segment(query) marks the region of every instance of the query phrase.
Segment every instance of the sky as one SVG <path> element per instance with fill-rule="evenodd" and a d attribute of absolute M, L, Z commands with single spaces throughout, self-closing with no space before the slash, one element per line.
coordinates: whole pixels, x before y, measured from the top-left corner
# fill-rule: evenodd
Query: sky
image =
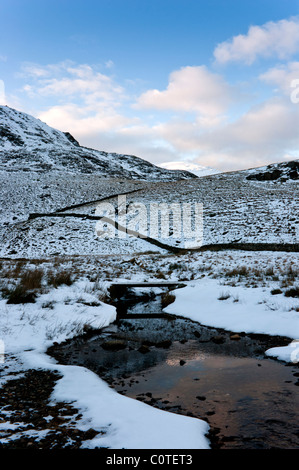
<path fill-rule="evenodd" d="M 299 158 L 299 0 L 30 0 L 0 0 L 0 103 L 35 116 L 54 128 L 71 133 L 82 145 L 100 150 L 135 155 L 162 167 L 194 169 L 206 167 L 227 171 L 256 167 Z"/>

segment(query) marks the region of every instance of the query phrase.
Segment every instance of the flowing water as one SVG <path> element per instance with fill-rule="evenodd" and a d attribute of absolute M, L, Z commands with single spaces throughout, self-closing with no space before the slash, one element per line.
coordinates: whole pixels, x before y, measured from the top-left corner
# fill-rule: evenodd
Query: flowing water
<path fill-rule="evenodd" d="M 49 351 L 60 363 L 82 365 L 94 371 L 120 393 L 161 409 L 206 420 L 210 426 L 209 436 L 212 448 L 269 449 L 299 449 L 299 368 L 297 364 L 288 365 L 265 356 L 264 351 L 270 347 L 289 344 L 290 338 L 269 337 L 265 335 L 248 335 L 242 332 L 235 336 L 226 331 L 206 327 L 186 319 L 171 316 L 161 317 L 161 295 L 141 296 L 136 291 L 116 302 L 120 315 L 116 322 L 95 336 L 78 338 L 53 348 Z"/>

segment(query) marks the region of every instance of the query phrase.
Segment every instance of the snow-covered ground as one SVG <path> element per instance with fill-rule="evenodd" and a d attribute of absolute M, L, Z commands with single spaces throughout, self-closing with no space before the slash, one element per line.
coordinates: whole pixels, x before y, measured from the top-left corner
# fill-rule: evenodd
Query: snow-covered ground
<path fill-rule="evenodd" d="M 1 373 L 0 384 L 4 384 L 13 370 L 21 373 L 29 369 L 42 369 L 59 372 L 63 377 L 57 382 L 52 395 L 52 404 L 63 401 L 71 404 L 81 411 L 83 417 L 77 424 L 78 429 L 85 430 L 91 427 L 98 432 L 97 436 L 89 441 L 84 442 L 83 447 L 88 448 L 108 447 L 114 449 L 126 448 L 131 449 L 209 449 L 209 442 L 205 436 L 209 428 L 205 421 L 161 411 L 142 403 L 118 394 L 96 375 L 85 368 L 59 365 L 46 354 L 46 349 L 55 342 L 60 342 L 81 334 L 88 329 L 99 329 L 106 326 L 115 320 L 116 316 L 115 308 L 99 300 L 99 292 L 103 292 L 103 285 L 100 289 L 87 279 L 81 279 L 70 286 L 62 285 L 55 289 L 44 288 L 45 292 L 40 294 L 35 303 L 15 304 L 8 304 L 5 299 L 0 300 L 0 336 L 5 368 Z M 22 423 L 10 423 L 8 418 L 7 423 L 0 423 L 0 443 L 6 443 L 5 431 L 14 428 L 18 431 L 17 436 L 22 436 Z M 47 431 L 34 433 L 37 440 L 43 438 Z"/>
<path fill-rule="evenodd" d="M 0 218 L 2 223 L 0 229 L 0 256 L 9 256 L 40 257 L 51 255 L 87 255 L 139 253 L 149 251 L 161 252 L 160 249 L 144 240 L 116 234 L 115 238 L 101 238 L 96 235 L 96 221 L 91 219 L 97 214 L 102 199 L 106 197 L 105 203 L 109 203 L 114 210 L 115 221 L 120 208 L 126 207 L 125 225 L 176 248 L 186 248 L 188 240 L 192 241 L 185 225 L 179 227 L 179 234 L 173 231 L 171 205 L 175 203 L 181 217 L 184 212 L 184 204 L 201 204 L 203 209 L 201 245 L 228 243 L 299 243 L 299 220 L 297 215 L 299 206 L 298 183 L 292 180 L 284 183 L 250 181 L 246 179 L 246 172 L 239 172 L 223 175 L 216 175 L 195 179 L 169 183 L 149 183 L 142 181 L 123 180 L 99 178 L 94 175 L 61 175 L 53 173 L 0 172 L 0 181 L 5 189 L 0 194 L 1 211 Z M 155 232 L 155 224 L 161 230 L 161 223 L 157 225 L 151 211 L 156 204 L 158 217 L 161 212 L 160 203 L 166 204 L 167 216 L 162 219 L 166 229 L 169 221 L 169 236 L 165 236 L 161 231 Z M 42 217 L 42 215 L 59 210 L 66 217 Z M 28 220 L 29 214 L 37 212 L 41 214 L 40 218 Z M 192 214 L 190 218 L 192 231 L 197 220 Z M 122 195 L 122 199 L 112 196 L 117 194 Z M 140 221 L 145 223 L 145 228 L 140 227 Z M 79 203 L 79 207 L 69 208 Z"/>
<path fill-rule="evenodd" d="M 170 212 L 171 204 L 177 204 L 183 214 L 185 204 L 202 203 L 203 213 L 203 236 L 202 245 L 226 243 L 298 243 L 299 226 L 298 211 L 299 206 L 298 185 L 297 181 L 277 182 L 258 182 L 245 179 L 249 173 L 245 171 L 209 176 L 196 179 L 169 183 L 159 183 L 144 188 L 136 193 L 126 195 L 126 204 L 143 204 L 146 208 L 149 215 L 151 205 L 155 203 L 167 203 Z M 179 235 L 163 238 L 160 234 L 160 240 L 171 245 L 184 248 L 188 232 L 184 231 L 184 224 Z M 148 225 L 148 233 L 150 233 L 150 225 Z M 196 219 L 193 215 L 191 222 Z M 117 199 L 113 202 L 118 205 Z"/>
<path fill-rule="evenodd" d="M 205 421 L 162 411 L 118 394 L 92 372 L 84 368 L 75 366 L 62 366 L 46 355 L 47 348 L 52 344 L 75 336 L 91 328 L 101 328 L 115 320 L 115 308 L 105 303 L 104 295 L 110 283 L 125 280 L 138 281 L 163 279 L 184 281 L 186 287 L 175 290 L 176 301 L 166 308 L 166 312 L 184 316 L 208 326 L 219 327 L 235 332 L 258 333 L 290 337 L 290 346 L 273 348 L 264 354 L 289 362 L 297 362 L 299 354 L 299 343 L 295 341 L 299 336 L 298 297 L 289 297 L 285 295 L 288 290 L 297 286 L 299 267 L 299 254 L 263 252 L 244 252 L 226 251 L 174 255 L 146 254 L 137 256 L 67 257 L 55 260 L 56 270 L 67 269 L 74 273 L 74 283 L 69 286 L 64 285 L 54 288 L 43 282 L 35 303 L 19 304 L 9 304 L 4 296 L 0 301 L 0 334 L 4 347 L 4 366 L 0 383 L 5 383 L 11 370 L 23 372 L 29 369 L 43 369 L 59 372 L 62 376 L 57 383 L 51 398 L 53 403 L 64 401 L 72 404 L 82 412 L 82 419 L 77 423 L 78 429 L 94 429 L 100 433 L 82 445 L 89 448 L 101 447 L 120 448 L 190 448 L 210 448 L 206 435 L 209 428 Z M 54 260 L 25 262 L 20 267 L 15 260 L 2 262 L 2 288 L 16 284 L 14 269 L 21 272 L 39 268 L 46 274 L 53 269 Z M 2 423 L 2 436 L 0 442 L 5 442 L 5 432 L 12 424 Z M 18 435 L 22 435 L 21 424 Z"/>
<path fill-rule="evenodd" d="M 112 195 L 143 188 L 148 183 L 136 181 L 120 179 L 102 178 L 97 175 L 78 175 L 53 171 L 41 173 L 26 171 L 11 172 L 7 171 L 0 171 L 0 185 L 1 189 L 0 194 L 0 217 L 1 225 L 27 221 L 28 217 L 30 213 L 38 212 L 45 213 L 54 212 L 62 208 L 108 197 Z"/>
<path fill-rule="evenodd" d="M 95 203 L 90 205 L 88 202 L 110 197 L 113 195 L 141 189 L 149 183 L 130 180 L 124 180 L 100 178 L 96 175 L 73 175 L 56 172 L 43 173 L 29 172 L 12 172 L 0 171 L 0 187 L 4 189 L 0 193 L 0 256 L 4 257 L 13 255 L 18 258 L 20 254 L 27 257 L 44 257 L 63 253 L 69 255 L 76 254 L 81 255 L 95 253 L 105 254 L 143 252 L 152 249 L 158 252 L 162 251 L 158 247 L 153 248 L 145 241 L 130 237 L 123 239 L 116 237 L 112 245 L 111 240 L 100 239 L 95 233 L 96 221 L 69 217 L 65 218 L 47 217 L 41 217 L 37 219 L 28 220 L 30 214 L 35 213 L 47 214 L 75 205 L 87 203 L 85 207 L 79 207 L 72 212 L 83 214 L 88 213 L 95 214 Z M 68 213 L 73 211 L 69 208 Z"/>

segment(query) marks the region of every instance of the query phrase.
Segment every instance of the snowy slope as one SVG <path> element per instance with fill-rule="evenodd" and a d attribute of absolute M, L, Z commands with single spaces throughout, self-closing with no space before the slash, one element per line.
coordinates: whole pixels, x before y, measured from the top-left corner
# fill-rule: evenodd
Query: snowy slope
<path fill-rule="evenodd" d="M 72 137 L 47 126 L 36 119 L 5 107 L 0 107 L 0 178 L 0 257 L 39 257 L 63 254 L 68 255 L 88 255 L 140 253 L 149 250 L 161 253 L 161 249 L 143 240 L 128 236 L 117 236 L 112 239 L 99 238 L 95 232 L 96 220 L 92 219 L 96 214 L 98 203 L 104 198 L 118 210 L 118 194 L 126 195 L 127 206 L 135 203 L 142 204 L 149 215 L 153 203 L 181 204 L 198 202 L 203 205 L 203 245 L 227 243 L 262 243 L 299 244 L 299 189 L 296 178 L 298 161 L 283 163 L 260 168 L 212 175 L 199 178 L 193 177 L 174 181 L 182 172 L 177 173 L 159 168 L 132 156 L 109 154 L 81 147 Z M 182 231 L 181 235 L 164 237 L 158 235 L 160 242 L 179 248 L 185 248 L 186 237 Z M 151 233 L 151 221 L 149 217 L 147 235 Z M 31 213 L 40 213 L 39 218 L 30 218 Z M 49 215 L 58 210 L 60 217 Z"/>
<path fill-rule="evenodd" d="M 197 202 L 203 205 L 203 245 L 227 243 L 258 243 L 299 244 L 299 188 L 296 181 L 290 179 L 287 183 L 263 181 L 252 181 L 247 179 L 248 172 L 242 172 L 210 176 L 175 182 L 160 182 L 150 183 L 133 181 L 116 180 L 97 178 L 93 175 L 75 175 L 69 180 L 66 174 L 56 178 L 45 173 L 37 173 L 30 180 L 26 180 L 26 172 L 14 173 L 0 172 L 0 185 L 6 189 L 0 196 L 0 221 L 0 256 L 27 257 L 41 257 L 60 254 L 75 255 L 94 255 L 123 253 L 138 253 L 148 251 L 161 251 L 156 247 L 144 240 L 129 236 L 104 239 L 95 235 L 96 221 L 92 219 L 96 214 L 98 201 L 72 208 L 66 207 L 83 201 L 91 201 L 104 196 L 110 197 L 105 201 L 115 206 L 115 215 L 118 210 L 119 200 L 116 194 L 125 194 L 128 211 L 131 204 L 140 204 L 145 208 L 148 215 L 148 227 L 147 234 L 151 235 L 151 205 L 156 203 L 179 204 L 182 209 L 184 204 Z M 180 235 L 164 237 L 159 233 L 158 237 L 161 242 L 175 247 L 185 248 L 186 234 L 183 229 Z M 59 217 L 46 215 L 60 208 Z M 40 217 L 29 219 L 29 214 L 40 212 Z"/>
<path fill-rule="evenodd" d="M 203 214 L 203 245 L 229 243 L 286 243 L 295 244 L 299 242 L 299 189 L 298 182 L 291 179 L 286 182 L 248 180 L 247 176 L 251 173 L 247 170 L 243 171 L 212 175 L 195 179 L 169 183 L 158 183 L 146 187 L 135 193 L 126 195 L 126 201 L 128 206 L 133 203 L 146 205 L 148 215 L 152 203 L 159 202 L 167 203 L 169 208 L 174 204 L 179 204 L 182 213 L 186 203 L 192 204 L 197 203 L 202 204 Z M 182 228 L 180 235 L 164 237 L 160 240 L 177 247 L 185 247 L 184 231 Z M 147 232 L 150 233 L 150 218 Z M 114 204 L 118 204 L 117 198 Z"/>
<path fill-rule="evenodd" d="M 146 161 L 134 156 L 121 154 L 103 152 L 83 147 L 69 134 L 54 129 L 34 117 L 5 106 L 0 106 L 0 170 L 12 171 L 31 170 L 40 172 L 58 170 L 74 174 L 91 173 L 106 177 L 159 181 L 169 181 L 187 178 L 195 178 L 196 176 L 186 171 L 173 171 L 160 168 Z"/>

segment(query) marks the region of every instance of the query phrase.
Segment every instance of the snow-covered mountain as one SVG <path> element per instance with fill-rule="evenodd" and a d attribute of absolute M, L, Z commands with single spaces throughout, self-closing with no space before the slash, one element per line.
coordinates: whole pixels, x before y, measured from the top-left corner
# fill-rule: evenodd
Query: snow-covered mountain
<path fill-rule="evenodd" d="M 153 181 L 168 181 L 192 178 L 197 177 L 188 171 L 177 171 L 160 168 L 136 156 L 104 152 L 82 147 L 71 134 L 62 132 L 52 128 L 41 121 L 29 115 L 6 106 L 0 106 L 0 170 L 17 171 L 36 171 L 40 172 L 53 170 L 74 173 L 90 173 L 106 177 Z"/>
<path fill-rule="evenodd" d="M 184 170 L 192 172 L 195 175 L 199 177 L 207 176 L 215 174 L 221 173 L 221 171 L 214 168 L 204 166 L 189 162 L 168 162 L 161 164 L 161 167 L 166 169 L 173 170 Z"/>

